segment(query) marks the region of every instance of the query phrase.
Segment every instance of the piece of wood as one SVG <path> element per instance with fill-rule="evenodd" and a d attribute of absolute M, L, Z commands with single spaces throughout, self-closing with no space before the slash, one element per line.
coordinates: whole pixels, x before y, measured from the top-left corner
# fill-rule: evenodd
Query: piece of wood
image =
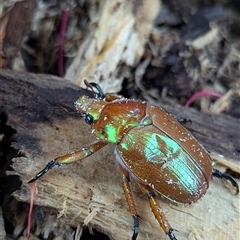
<path fill-rule="evenodd" d="M 53 158 L 86 146 L 95 140 L 89 127 L 75 112 L 73 103 L 77 100 L 80 95 L 92 93 L 75 86 L 59 78 L 47 75 L 39 75 L 7 71 L 0 69 L 0 101 L 1 111 L 8 115 L 7 125 L 16 130 L 16 141 L 13 146 L 20 151 L 23 157 L 13 159 L 14 172 L 9 173 L 19 175 L 22 181 L 22 189 L 13 194 L 20 201 L 29 202 L 30 186 L 26 183 Z M 37 191 L 35 197 L 35 204 L 56 209 L 64 223 L 76 227 L 84 223 L 106 233 L 113 239 L 131 239 L 133 222 L 129 213 L 121 185 L 121 179 L 113 152 L 115 147 L 110 144 L 81 163 L 77 163 L 53 170 L 37 181 Z M 178 239 L 235 239 L 239 232 L 239 196 L 234 196 L 235 190 L 230 183 L 217 180 L 211 182 L 210 187 L 206 195 L 196 203 L 190 206 L 177 205 L 164 201 L 158 196 L 158 200 L 173 228 Z M 239 174 L 239 155 L 237 142 L 240 130 L 240 120 L 225 115 L 211 116 L 202 114 L 193 109 L 189 109 L 178 106 L 173 107 L 164 105 L 165 109 L 177 116 L 191 118 L 192 122 L 190 129 L 195 137 L 205 146 L 207 150 L 216 152 L 234 160 L 231 163 Z M 133 180 L 133 188 L 140 218 L 140 228 L 139 239 L 168 239 L 158 225 L 149 207 L 148 200 L 135 185 Z"/>
<path fill-rule="evenodd" d="M 138 1 L 121 1 L 114 0 L 110 1 L 101 1 L 97 7 L 95 2 L 90 2 L 87 7 L 89 15 L 87 22 L 89 25 L 79 32 L 85 32 L 82 37 L 82 42 L 76 50 L 75 56 L 66 71 L 65 78 L 79 86 L 84 86 L 83 80 L 86 78 L 91 82 L 102 83 L 103 91 L 120 91 L 125 77 L 122 65 L 129 70 L 129 66 L 136 66 L 144 54 L 144 50 L 153 26 L 154 20 L 161 8 L 161 1 L 156 0 L 148 1 L 142 1 L 140 5 Z M 69 39 L 70 43 L 72 40 L 72 35 Z"/>

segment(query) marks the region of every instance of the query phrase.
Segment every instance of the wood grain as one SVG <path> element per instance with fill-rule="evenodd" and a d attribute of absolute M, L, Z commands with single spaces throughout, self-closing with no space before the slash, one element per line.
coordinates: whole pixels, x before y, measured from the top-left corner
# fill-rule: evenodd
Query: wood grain
<path fill-rule="evenodd" d="M 73 102 L 77 100 L 80 95 L 90 93 L 56 77 L 45 75 L 38 75 L 0 70 L 0 100 L 1 112 L 5 112 L 8 117 L 7 125 L 16 130 L 16 137 L 13 146 L 21 152 L 22 157 L 13 159 L 14 172 L 8 173 L 20 175 L 22 183 L 21 189 L 13 194 L 18 201 L 29 202 L 30 186 L 26 183 L 53 158 L 86 146 L 94 140 L 89 127 L 78 115 L 74 113 Z M 37 190 L 35 198 L 35 204 L 57 210 L 62 221 L 66 224 L 76 227 L 84 223 L 105 233 L 112 239 L 131 239 L 133 223 L 126 204 L 121 184 L 121 179 L 118 173 L 118 169 L 113 152 L 115 146 L 109 145 L 83 162 L 52 170 L 37 182 Z M 190 206 L 176 205 L 167 202 L 158 197 L 160 204 L 173 227 L 178 240 L 187 239 L 236 239 L 239 234 L 239 196 L 234 196 L 235 190 L 227 181 L 223 183 L 219 180 L 213 180 L 205 196 L 196 203 Z M 165 109 L 177 116 L 191 118 L 193 123 L 188 126 L 193 134 L 205 147 L 209 151 L 223 155 L 225 160 L 232 159 L 231 164 L 239 174 L 239 142 L 240 120 L 224 115 L 213 116 L 205 115 L 192 109 L 184 108 L 180 106 L 162 105 Z M 133 180 L 133 188 L 140 217 L 140 230 L 139 239 L 168 239 L 158 225 L 151 212 L 147 199 L 135 185 Z"/>

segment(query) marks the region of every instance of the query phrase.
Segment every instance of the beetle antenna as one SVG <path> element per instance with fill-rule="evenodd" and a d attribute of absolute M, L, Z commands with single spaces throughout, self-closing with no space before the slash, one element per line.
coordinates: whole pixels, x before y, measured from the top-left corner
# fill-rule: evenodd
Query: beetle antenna
<path fill-rule="evenodd" d="M 94 90 L 91 84 L 85 79 L 84 80 L 84 84 L 85 84 L 87 88 L 90 88 L 94 93 Z"/>
<path fill-rule="evenodd" d="M 92 85 L 91 86 L 97 89 L 98 93 L 97 97 L 101 99 L 104 99 L 105 96 L 100 86 L 100 85 L 97 84 L 93 82 L 92 82 L 88 84 Z"/>
<path fill-rule="evenodd" d="M 92 82 L 89 83 L 86 79 L 84 79 L 84 83 L 87 87 L 88 88 L 89 88 L 94 92 L 96 93 L 97 97 L 96 95 L 96 97 L 102 99 L 104 99 L 105 96 L 99 84 Z M 99 92 L 97 93 L 94 91 L 93 87 L 94 88 Z"/>
<path fill-rule="evenodd" d="M 222 172 L 218 170 L 213 168 L 212 172 L 212 176 L 214 176 L 221 179 L 225 178 L 226 179 L 230 181 L 232 185 L 232 186 L 236 188 L 236 192 L 235 195 L 238 195 L 239 191 L 239 186 L 235 178 L 229 174 L 225 173 Z"/>
<path fill-rule="evenodd" d="M 41 177 L 51 169 L 55 166 L 59 167 L 61 165 L 60 163 L 56 163 L 55 159 L 52 160 L 48 163 L 44 169 L 43 169 L 38 173 L 37 173 L 35 177 L 28 182 L 29 183 L 31 183 L 35 181 Z"/>

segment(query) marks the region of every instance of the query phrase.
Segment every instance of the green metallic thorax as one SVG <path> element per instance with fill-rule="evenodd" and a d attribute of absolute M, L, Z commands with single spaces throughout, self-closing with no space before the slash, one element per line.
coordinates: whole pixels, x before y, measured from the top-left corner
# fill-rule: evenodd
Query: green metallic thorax
<path fill-rule="evenodd" d="M 97 138 L 107 142 L 116 143 L 121 139 L 123 135 L 127 133 L 130 129 L 140 125 L 150 124 L 148 120 L 144 121 L 146 105 L 146 103 L 134 100 L 120 99 L 113 102 L 109 102 L 102 100 L 89 98 L 84 95 L 75 102 L 76 109 L 84 114 L 89 114 L 93 117 L 94 121 L 92 125 L 93 132 Z"/>
<path fill-rule="evenodd" d="M 98 139 L 113 143 L 117 143 L 122 137 L 125 134 L 131 129 L 142 124 L 142 120 L 145 116 L 145 103 L 141 102 L 137 102 L 133 100 L 118 100 L 118 101 L 110 103 L 104 107 L 97 121 L 92 126 L 94 133 Z"/>

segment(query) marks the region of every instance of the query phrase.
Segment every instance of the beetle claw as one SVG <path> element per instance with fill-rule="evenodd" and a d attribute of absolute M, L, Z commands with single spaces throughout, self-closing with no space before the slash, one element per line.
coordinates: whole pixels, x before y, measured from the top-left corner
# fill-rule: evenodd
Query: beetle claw
<path fill-rule="evenodd" d="M 136 240 L 138 235 L 139 229 L 139 220 L 140 216 L 136 214 L 133 216 L 134 224 L 134 229 L 133 233 L 132 240 Z"/>
<path fill-rule="evenodd" d="M 167 235 L 168 235 L 171 240 L 177 240 L 177 239 L 174 234 L 173 231 L 175 230 L 171 229 L 170 229 Z"/>
<path fill-rule="evenodd" d="M 239 193 L 239 186 L 235 178 L 229 174 L 225 173 L 222 172 L 218 170 L 213 168 L 212 171 L 212 176 L 214 176 L 221 179 L 225 178 L 226 179 L 230 181 L 232 185 L 232 186 L 236 188 L 236 192 L 235 195 L 238 195 Z"/>
<path fill-rule="evenodd" d="M 45 174 L 46 173 L 55 166 L 60 166 L 58 162 L 57 164 L 55 161 L 55 159 L 52 160 L 48 163 L 44 169 L 43 169 L 38 173 L 37 173 L 35 177 L 28 182 L 29 183 L 31 183 L 35 181 Z"/>
<path fill-rule="evenodd" d="M 177 121 L 181 124 L 187 124 L 188 123 L 192 124 L 192 123 L 191 119 L 183 118 L 178 118 Z"/>

